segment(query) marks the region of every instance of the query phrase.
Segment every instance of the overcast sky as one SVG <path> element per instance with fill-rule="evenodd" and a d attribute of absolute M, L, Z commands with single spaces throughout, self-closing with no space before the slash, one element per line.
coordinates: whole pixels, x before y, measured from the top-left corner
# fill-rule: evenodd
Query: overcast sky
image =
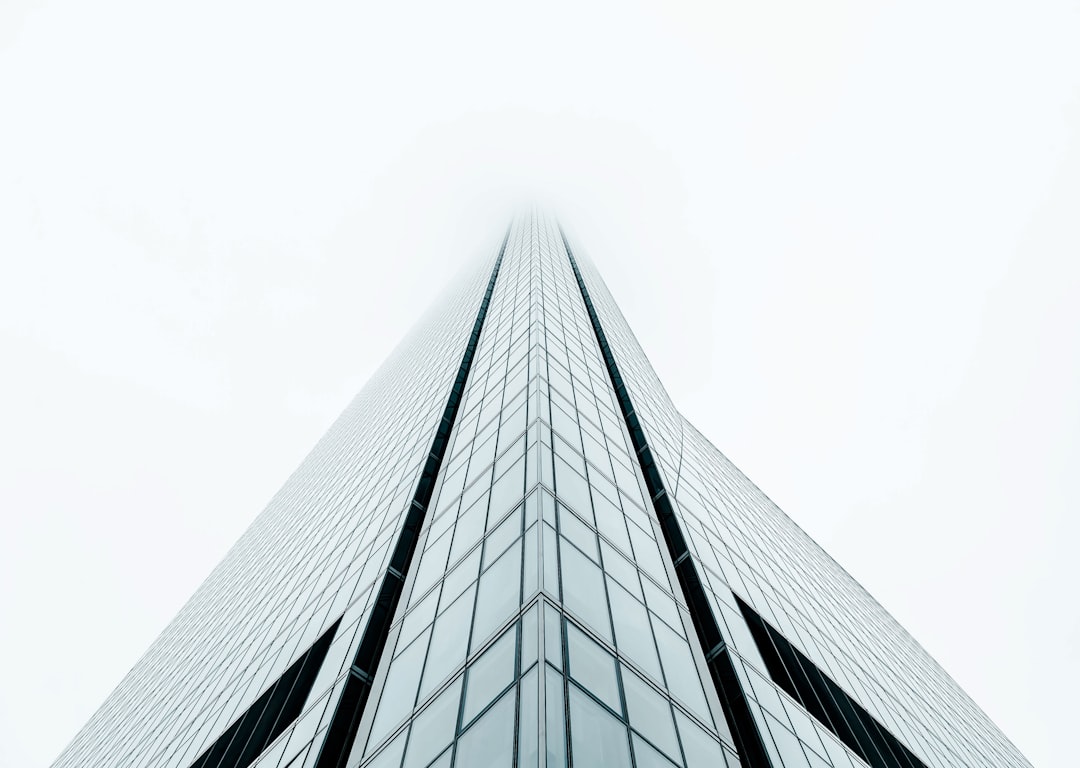
<path fill-rule="evenodd" d="M 461 264 L 498 245 L 508 204 L 532 197 L 562 208 L 578 249 L 596 261 L 678 407 L 724 452 L 878 598 L 947 669 L 1038 767 L 1075 763 L 1080 522 L 1080 6 L 1073 0 L 744 3 L 434 3 L 6 0 L 0 7 L 0 696 L 0 765 L 46 766 L 72 738 Z"/>

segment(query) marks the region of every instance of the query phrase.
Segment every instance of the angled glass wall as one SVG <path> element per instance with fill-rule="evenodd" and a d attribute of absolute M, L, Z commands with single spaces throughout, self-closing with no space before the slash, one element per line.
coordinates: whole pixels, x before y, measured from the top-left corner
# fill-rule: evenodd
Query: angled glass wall
<path fill-rule="evenodd" d="M 655 527 L 604 364 L 557 229 L 533 219 L 512 233 L 443 477 L 405 605 L 398 618 L 393 651 L 348 766 L 508 765 L 610 765 L 738 765 L 714 692 L 703 685 L 701 651 L 688 640 L 686 611 L 656 539 Z"/>
<path fill-rule="evenodd" d="M 771 765 L 900 766 L 904 768 L 968 766 L 1026 766 L 1030 764 L 992 722 L 901 626 L 852 578 L 676 410 L 593 264 L 574 253 L 621 371 L 698 574 L 703 582 L 713 615 L 736 662 L 735 667 Z M 784 641 L 798 651 L 818 692 L 785 690 L 786 670 L 771 670 L 761 651 L 773 658 Z M 776 641 L 761 648 L 770 635 L 755 639 L 740 603 L 776 631 Z M 861 725 L 860 706 L 876 724 Z"/>
<path fill-rule="evenodd" d="M 515 768 L 610 766 L 701 768 L 1027 766 L 1026 760 L 895 621 L 681 416 L 668 398 L 593 265 L 570 247 L 556 223 L 537 214 L 515 220 L 500 247 L 461 279 L 390 358 L 59 759 L 56 766 L 113 765 L 164 768 Z"/>
<path fill-rule="evenodd" d="M 317 734 L 325 728 L 328 704 L 341 692 L 334 686 L 370 613 L 371 604 L 450 391 L 497 254 L 492 254 L 468 271 L 425 316 L 347 408 L 260 515 L 56 761 L 55 766 L 111 766 L 188 768 L 336 621 L 339 627 L 299 719 L 280 734 L 270 752 L 302 762 Z"/>

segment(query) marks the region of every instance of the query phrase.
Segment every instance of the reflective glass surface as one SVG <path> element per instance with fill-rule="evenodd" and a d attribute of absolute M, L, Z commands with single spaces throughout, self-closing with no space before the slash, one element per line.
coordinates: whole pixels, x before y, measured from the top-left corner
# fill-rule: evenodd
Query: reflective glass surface
<path fill-rule="evenodd" d="M 325 768 L 324 749 L 362 640 L 379 627 L 386 634 L 342 759 L 349 768 L 652 766 L 692 768 L 751 765 L 737 753 L 750 728 L 768 766 L 849 768 L 866 764 L 830 727 L 779 686 L 760 650 L 736 596 L 928 766 L 1027 766 L 1023 757 L 927 654 L 834 562 L 676 411 L 591 262 L 568 249 L 557 224 L 537 214 L 516 219 L 500 253 L 487 256 L 431 310 L 345 412 L 56 763 L 60 766 L 106 765 L 187 768 L 234 726 L 328 627 L 338 626 L 301 712 L 255 761 L 260 768 Z M 388 570 L 437 434 L 447 437 L 408 566 Z M 382 617 L 377 596 L 385 574 L 400 579 L 400 599 Z M 661 483 L 673 513 L 665 522 L 649 483 Z M 718 684 L 716 659 L 722 655 L 734 665 L 731 679 Z M 687 573 L 701 584 L 703 599 L 687 600 Z M 451 423 L 441 421 L 454 392 L 461 396 Z M 651 481 L 639 448 L 645 442 L 656 469 Z M 673 536 L 686 540 L 687 556 L 673 557 Z M 720 634 L 704 645 L 703 616 Z M 463 359 L 470 360 L 465 379 L 454 387 Z M 745 722 L 732 715 L 732 700 L 745 709 Z M 477 314 L 492 277 L 491 301 Z"/>

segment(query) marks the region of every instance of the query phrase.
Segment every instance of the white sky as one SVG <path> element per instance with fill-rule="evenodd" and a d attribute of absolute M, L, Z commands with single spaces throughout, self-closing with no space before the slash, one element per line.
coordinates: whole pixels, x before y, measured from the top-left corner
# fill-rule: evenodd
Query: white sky
<path fill-rule="evenodd" d="M 1073 763 L 1080 628 L 1077 612 L 1080 413 L 1080 8 L 1075 1 L 835 3 L 299 3 L 190 0 L 178 3 L 7 0 L 0 8 L 0 355 L 0 765 L 45 765 L 55 757 L 242 531 L 461 263 L 499 242 L 507 203 L 532 195 L 565 208 L 578 247 L 598 264 L 674 399 L 691 420 L 905 624 L 1037 766 Z"/>

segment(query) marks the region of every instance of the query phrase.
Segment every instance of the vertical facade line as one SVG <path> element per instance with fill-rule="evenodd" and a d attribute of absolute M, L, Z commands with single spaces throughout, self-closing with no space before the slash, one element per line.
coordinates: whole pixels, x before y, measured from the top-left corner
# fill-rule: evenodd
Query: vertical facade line
<path fill-rule="evenodd" d="M 740 759 L 746 768 L 772 768 L 770 761 L 720 628 L 711 608 L 662 478 L 600 322 L 599 317 L 564 232 L 559 228 L 560 236 L 584 303 L 649 493 L 650 499 L 685 599 L 728 726 L 736 743 Z"/>
<path fill-rule="evenodd" d="M 316 763 L 316 768 L 340 768 L 345 765 L 354 743 L 405 584 L 436 483 L 447 449 L 497 280 L 511 232 L 508 228 L 494 266 L 453 385 L 415 491 L 406 511 L 404 521 L 343 690 Z"/>
<path fill-rule="evenodd" d="M 532 205 L 515 213 L 413 326 L 167 627 L 54 763 L 55 768 L 126 766 L 133 768 L 567 768 L 854 768 L 1031 768 L 1031 764 L 918 643 L 853 578 L 678 411 L 591 261 L 575 252 L 554 216 Z"/>

